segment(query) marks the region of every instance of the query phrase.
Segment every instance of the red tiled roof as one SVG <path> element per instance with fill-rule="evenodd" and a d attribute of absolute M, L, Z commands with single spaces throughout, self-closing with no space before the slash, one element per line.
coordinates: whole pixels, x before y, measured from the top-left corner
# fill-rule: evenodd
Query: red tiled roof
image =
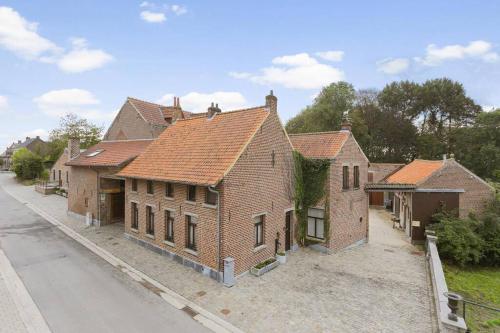
<path fill-rule="evenodd" d="M 160 180 L 201 185 L 216 185 L 233 165 L 269 114 L 268 108 L 262 107 L 219 113 L 209 119 L 205 116 L 199 116 L 178 121 L 167 129 L 138 157 L 117 175 L 125 177 Z"/>
<path fill-rule="evenodd" d="M 346 140 L 348 139 L 350 132 L 346 131 L 337 131 L 335 132 L 321 132 L 315 133 L 293 134 L 289 134 L 291 142 L 294 148 L 307 158 L 326 159 L 334 158 L 338 154 Z"/>
<path fill-rule="evenodd" d="M 128 102 L 131 103 L 134 107 L 148 123 L 159 125 L 167 125 L 161 108 L 166 108 L 168 107 L 157 104 L 140 100 L 134 98 L 128 97 Z"/>
<path fill-rule="evenodd" d="M 443 166 L 444 162 L 443 160 L 437 160 L 433 161 L 429 160 L 421 160 L 417 159 L 387 177 L 386 183 L 397 184 L 416 184 L 424 180 L 438 170 Z"/>
<path fill-rule="evenodd" d="M 78 156 L 78 157 L 66 163 L 66 165 L 73 166 L 100 167 L 121 167 L 131 161 L 146 149 L 154 140 L 123 140 L 121 141 L 103 141 L 89 148 Z M 102 150 L 94 156 L 92 155 L 100 150 Z"/>

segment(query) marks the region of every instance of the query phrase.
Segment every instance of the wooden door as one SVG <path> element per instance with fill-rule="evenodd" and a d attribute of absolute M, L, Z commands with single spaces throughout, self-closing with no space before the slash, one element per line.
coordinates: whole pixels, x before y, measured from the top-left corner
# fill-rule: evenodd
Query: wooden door
<path fill-rule="evenodd" d="M 292 211 L 287 211 L 289 212 L 286 212 L 285 234 L 285 251 L 286 251 L 290 250 L 291 246 L 291 225 L 292 215 Z"/>

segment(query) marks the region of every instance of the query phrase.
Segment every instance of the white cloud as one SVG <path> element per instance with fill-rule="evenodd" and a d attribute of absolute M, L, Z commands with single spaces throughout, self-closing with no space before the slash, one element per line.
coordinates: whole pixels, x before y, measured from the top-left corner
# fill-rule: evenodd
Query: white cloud
<path fill-rule="evenodd" d="M 173 12 L 178 16 L 182 15 L 186 13 L 187 13 L 187 8 L 184 6 L 174 4 L 174 5 L 171 6 L 172 13 Z"/>
<path fill-rule="evenodd" d="M 38 97 L 33 100 L 40 110 L 46 114 L 53 117 L 60 117 L 68 113 L 75 113 L 81 117 L 93 120 L 108 120 L 113 117 L 113 113 L 107 113 L 100 111 L 97 107 L 101 102 L 89 91 L 81 89 L 62 89 L 60 90 L 52 90 Z"/>
<path fill-rule="evenodd" d="M 247 106 L 247 102 L 244 96 L 238 92 L 219 91 L 212 93 L 207 93 L 191 92 L 181 97 L 180 98 L 180 103 L 183 109 L 194 112 L 206 112 L 211 103 L 217 103 L 222 110 L 225 111 L 243 108 Z M 158 104 L 171 105 L 174 94 L 166 94 L 158 100 Z"/>
<path fill-rule="evenodd" d="M 57 63 L 59 68 L 65 72 L 76 73 L 87 71 L 99 68 L 112 61 L 113 57 L 104 51 L 99 49 L 88 49 L 87 42 L 84 38 L 72 38 L 73 49 L 62 57 Z"/>
<path fill-rule="evenodd" d="M 337 51 L 339 50 L 335 51 L 331 51 L 317 52 L 316 55 L 322 59 L 334 62 L 339 62 L 343 60 L 344 52 L 342 51 Z"/>
<path fill-rule="evenodd" d="M 401 73 L 405 71 L 409 68 L 410 62 L 408 59 L 404 58 L 387 58 L 377 62 L 377 70 L 384 73 L 393 75 Z"/>
<path fill-rule="evenodd" d="M 49 133 L 47 130 L 40 128 L 25 132 L 23 134 L 24 137 L 29 137 L 34 138 L 38 136 L 42 139 L 44 140 L 48 139 L 49 135 Z"/>
<path fill-rule="evenodd" d="M 469 58 L 482 60 L 488 62 L 493 62 L 498 61 L 500 57 L 498 53 L 492 51 L 493 45 L 486 41 L 479 40 L 470 42 L 468 45 L 460 45 L 458 44 L 439 47 L 434 44 L 427 45 L 425 57 L 415 57 L 414 60 L 419 63 L 428 66 L 435 66 L 439 65 L 445 61 L 452 60 L 461 60 Z"/>
<path fill-rule="evenodd" d="M 38 34 L 38 24 L 35 22 L 29 22 L 13 9 L 8 7 L 0 7 L 0 45 L 19 56 L 30 60 L 39 59 L 44 56 L 53 56 L 60 53 L 63 50 L 49 40 L 43 37 Z"/>
<path fill-rule="evenodd" d="M 282 65 L 262 68 L 258 74 L 253 74 L 245 72 L 230 72 L 229 75 L 238 79 L 247 79 L 258 84 L 269 85 L 277 84 L 282 85 L 288 88 L 303 89 L 319 89 L 333 82 L 337 82 L 344 79 L 344 73 L 339 69 L 326 64 L 319 63 L 317 60 L 306 53 L 298 53 L 300 54 L 277 57 L 272 60 L 273 65 Z"/>
<path fill-rule="evenodd" d="M 493 111 L 497 109 L 498 108 L 492 105 L 483 105 L 481 106 L 483 111 L 488 112 L 489 112 Z"/>
<path fill-rule="evenodd" d="M 160 12 L 154 12 L 147 10 L 140 12 L 140 17 L 145 21 L 151 23 L 160 23 L 165 21 L 166 19 L 166 17 L 164 13 Z"/>
<path fill-rule="evenodd" d="M 148 7 L 152 5 L 148 2 L 146 1 L 143 1 L 140 5 L 140 7 Z"/>
<path fill-rule="evenodd" d="M 9 107 L 8 98 L 5 96 L 0 95 L 0 112 L 6 111 L 8 108 Z"/>
<path fill-rule="evenodd" d="M 102 67 L 113 59 L 111 55 L 102 50 L 96 49 L 88 49 L 86 40 L 82 38 L 76 38 L 72 39 L 73 48 L 65 54 L 65 50 L 49 40 L 39 35 L 37 31 L 38 24 L 33 22 L 29 22 L 13 9 L 8 7 L 0 7 L 0 45 L 17 55 L 28 60 L 36 60 L 44 63 L 57 64 L 60 69 L 64 71 L 73 73 L 86 71 Z"/>

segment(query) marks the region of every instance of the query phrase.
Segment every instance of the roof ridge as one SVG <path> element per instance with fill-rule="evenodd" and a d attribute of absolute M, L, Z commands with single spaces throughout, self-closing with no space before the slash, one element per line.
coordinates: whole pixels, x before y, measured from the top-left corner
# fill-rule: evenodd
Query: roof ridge
<path fill-rule="evenodd" d="M 137 98 L 128 96 L 127 99 L 132 100 L 138 101 L 141 102 L 155 105 L 159 107 L 172 107 L 174 106 L 169 106 L 156 103 L 152 102 L 151 102 Z"/>
<path fill-rule="evenodd" d="M 310 135 L 329 134 L 344 133 L 350 133 L 346 131 L 342 131 L 340 130 L 338 131 L 328 131 L 316 132 L 300 133 L 296 133 L 288 134 L 289 136 L 293 136 Z"/>
<path fill-rule="evenodd" d="M 443 160 L 433 160 L 419 159 L 415 159 L 411 162 L 409 163 L 411 163 L 415 161 L 433 162 L 434 163 L 438 162 L 442 163 L 445 161 Z"/>
<path fill-rule="evenodd" d="M 134 139 L 118 140 L 102 140 L 98 143 L 109 142 L 128 142 L 145 141 L 151 141 L 156 140 L 152 138 L 150 139 Z"/>
<path fill-rule="evenodd" d="M 223 111 L 221 112 L 216 114 L 216 116 L 219 116 L 241 112 L 253 110 L 264 108 L 267 106 L 263 105 L 261 106 L 259 106 L 242 109 L 233 110 L 227 111 Z M 177 120 L 179 121 L 185 121 L 192 120 L 200 118 L 206 118 L 206 112 L 204 112 L 197 116 L 195 115 L 198 113 L 193 113 L 194 116 L 192 116 L 188 118 L 182 119 Z"/>

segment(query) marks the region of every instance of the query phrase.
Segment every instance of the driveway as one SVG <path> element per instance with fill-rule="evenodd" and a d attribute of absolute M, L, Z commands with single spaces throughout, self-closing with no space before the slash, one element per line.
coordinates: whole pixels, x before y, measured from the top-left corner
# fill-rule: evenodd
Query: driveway
<path fill-rule="evenodd" d="M 171 260 L 143 248 L 123 238 L 123 225 L 112 225 L 99 228 L 87 228 L 66 214 L 64 198 L 56 196 L 43 196 L 34 192 L 32 188 L 18 185 L 0 175 L 0 182 L 10 191 L 44 210 L 116 256 L 173 290 L 247 332 L 433 332 L 433 318 L 431 310 L 431 292 L 428 283 L 425 259 L 423 253 L 409 243 L 402 232 L 392 229 L 389 214 L 382 210 L 370 210 L 370 239 L 368 244 L 330 255 L 321 254 L 309 249 L 302 249 L 290 255 L 287 264 L 281 266 L 259 278 L 249 275 L 241 277 L 233 288 L 227 288 Z"/>

